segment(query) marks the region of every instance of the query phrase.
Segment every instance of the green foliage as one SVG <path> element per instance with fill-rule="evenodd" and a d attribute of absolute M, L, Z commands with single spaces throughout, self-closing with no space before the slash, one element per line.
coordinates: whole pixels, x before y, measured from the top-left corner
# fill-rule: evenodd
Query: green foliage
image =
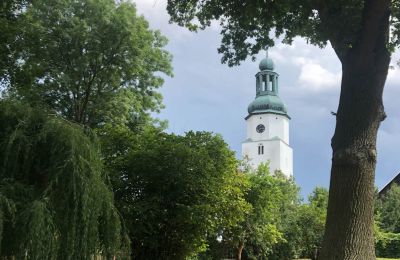
<path fill-rule="evenodd" d="M 111 160 L 107 163 L 107 167 L 114 169 L 112 179 L 117 205 L 123 216 L 132 241 L 132 250 L 134 259 L 184 259 L 206 249 L 206 234 L 216 234 L 216 228 L 221 226 L 230 227 L 243 220 L 245 212 L 250 208 L 243 198 L 247 185 L 244 176 L 236 172 L 237 163 L 233 153 L 221 137 L 204 132 L 189 132 L 184 136 L 160 133 L 151 129 L 138 136 L 131 132 L 127 132 L 120 128 L 114 132 L 112 143 L 124 147 L 117 156 L 110 155 Z M 115 150 L 111 146 L 110 151 Z"/>
<path fill-rule="evenodd" d="M 4 74 L 11 62 L 11 58 L 13 51 L 13 45 L 16 39 L 18 27 L 18 17 L 22 9 L 26 7 L 30 1 L 24 0 L 2 0 L 0 4 L 0 75 Z M 8 79 L 7 77 L 0 77 L 0 83 L 6 84 Z"/>
<path fill-rule="evenodd" d="M 101 0 L 64 0 L 44 1 L 40 0 L 32 3 L 19 17 L 17 35 L 14 49 L 13 62 L 6 73 L 1 74 L 1 78 L 9 78 L 8 95 L 31 102 L 44 104 L 66 118 L 93 127 L 101 126 L 105 123 L 119 124 L 131 122 L 147 116 L 149 111 L 158 111 L 161 107 L 161 96 L 156 90 L 164 83 L 159 72 L 171 75 L 171 56 L 163 48 L 168 41 L 157 31 L 151 31 L 146 20 L 141 16 L 137 16 L 135 5 L 127 1 Z"/>
<path fill-rule="evenodd" d="M 251 185 L 248 193 L 246 199 L 254 208 L 242 226 L 245 227 L 241 236 L 245 245 L 244 250 L 247 255 L 256 259 L 266 259 L 272 251 L 274 245 L 285 240 L 282 232 L 279 227 L 281 226 L 283 219 L 287 214 L 298 202 L 298 194 L 299 190 L 292 179 L 287 179 L 282 173 L 278 172 L 270 174 L 268 164 L 261 164 L 255 172 L 248 175 Z"/>
<path fill-rule="evenodd" d="M 380 226 L 384 231 L 394 233 L 400 233 L 400 188 L 397 184 L 393 184 L 390 189 L 387 193 L 381 200 L 380 211 L 379 213 L 380 217 L 379 222 L 380 220 Z"/>
<path fill-rule="evenodd" d="M 209 26 L 213 20 L 218 20 L 222 28 L 222 38 L 221 45 L 218 51 L 223 54 L 222 62 L 231 66 L 236 65 L 250 56 L 254 59 L 262 48 L 274 46 L 276 37 L 282 39 L 283 43 L 291 44 L 295 37 L 302 37 L 309 43 L 323 48 L 329 41 L 340 59 L 346 56 L 362 39 L 363 28 L 363 18 L 371 18 L 364 15 L 366 7 L 371 4 L 364 0 L 350 1 L 346 0 L 334 1 L 318 1 L 310 0 L 298 1 L 284 0 L 278 1 L 268 0 L 264 1 L 206 0 L 190 0 L 186 1 L 174 0 L 169 0 L 167 9 L 171 17 L 171 21 L 195 31 Z M 392 52 L 400 46 L 400 2 L 396 0 L 391 0 L 390 21 L 391 33 L 387 41 L 387 46 Z"/>
<path fill-rule="evenodd" d="M 113 202 L 113 195 L 106 182 L 106 176 L 102 169 L 102 164 L 97 143 L 90 131 L 43 110 L 30 107 L 19 102 L 2 100 L 0 105 L 0 218 L 1 256 L 35 259 L 89 259 L 94 255 L 102 255 L 109 258 L 121 253 L 121 230 L 120 219 Z"/>
<path fill-rule="evenodd" d="M 376 255 L 380 257 L 384 257 L 399 258 L 400 256 L 400 234 L 396 233 L 391 233 L 379 232 L 376 236 Z"/>
<path fill-rule="evenodd" d="M 382 257 L 400 257 L 400 211 L 400 187 L 394 183 L 391 187 L 383 197 L 376 197 L 375 208 L 375 231 L 376 251 L 376 255 Z"/>
<path fill-rule="evenodd" d="M 335 1 L 318 1 L 306 0 L 301 2 L 288 0 L 275 1 L 271 0 L 264 1 L 206 0 L 191 0 L 187 1 L 173 0 L 168 0 L 168 10 L 172 21 L 193 30 L 202 29 L 210 25 L 212 20 L 219 20 L 222 27 L 222 39 L 219 52 L 223 54 L 222 61 L 231 65 L 237 65 L 249 55 L 254 57 L 262 48 L 274 45 L 274 39 L 283 36 L 283 42 L 290 44 L 296 36 L 305 38 L 310 43 L 322 47 L 326 45 L 328 41 L 333 45 L 339 56 L 344 55 L 353 46 L 357 44 L 357 40 L 361 33 L 364 0 L 349 1 L 345 0 Z M 399 5 L 393 1 L 397 11 Z M 398 22 L 393 22 L 394 26 L 399 27 Z"/>
<path fill-rule="evenodd" d="M 162 74 L 172 76 L 171 55 L 163 49 L 168 41 L 159 31 L 151 31 L 145 18 L 137 15 L 135 5 L 129 1 L 97 0 L 66 0 L 44 1 L 6 0 L 0 3 L 0 88 L 7 87 L 2 97 L 10 98 L 15 105 L 3 100 L 0 106 L 0 166 L 0 256 L 35 259 L 89 259 L 96 255 L 112 258 L 115 254 L 125 258 L 130 248 L 127 232 L 136 229 L 127 221 L 121 223 L 119 214 L 115 207 L 107 172 L 114 174 L 111 178 L 114 184 L 127 165 L 136 164 L 133 153 L 140 152 L 137 140 L 142 140 L 138 132 L 159 132 L 166 124 L 152 119 L 148 113 L 162 109 L 161 96 L 156 90 L 163 84 Z M 228 212 L 236 204 L 247 207 L 241 199 L 241 178 L 225 177 L 227 187 L 218 207 Z M 236 215 L 232 213 L 217 219 L 229 225 L 235 223 L 235 218 L 241 219 L 242 213 Z M 93 131 L 100 137 L 101 150 Z M 25 103 L 29 103 L 33 107 L 43 107 L 47 110 L 28 107 Z M 130 183 L 122 181 L 126 188 L 131 188 Z M 103 162 L 107 163 L 105 172 Z M 70 121 L 81 123 L 76 125 Z"/>
<path fill-rule="evenodd" d="M 260 167 L 255 171 L 248 167 L 241 167 L 247 169 L 246 176 L 250 184 L 249 189 L 246 193 L 245 199 L 251 206 L 251 210 L 247 214 L 245 220 L 239 223 L 239 225 L 230 228 L 226 227 L 219 228 L 220 241 L 216 241 L 214 236 L 210 238 L 210 246 L 206 253 L 200 256 L 203 259 L 212 259 L 237 257 L 243 247 L 243 258 L 248 259 L 267 259 L 275 245 L 285 240 L 281 228 L 285 218 L 289 216 L 292 209 L 297 207 L 298 203 L 298 188 L 291 179 L 289 181 L 280 171 L 270 175 L 268 164 L 258 166 Z"/>
<path fill-rule="evenodd" d="M 382 102 L 382 94 L 390 61 L 391 51 L 400 46 L 400 4 L 398 0 L 377 1 L 359 0 L 316 1 L 312 0 L 295 1 L 289 0 L 246 0 L 242 1 L 230 0 L 168 0 L 167 8 L 172 21 L 193 30 L 202 29 L 210 25 L 213 20 L 219 21 L 222 28 L 222 40 L 219 52 L 223 54 L 222 61 L 230 66 L 237 65 L 249 56 L 254 59 L 261 49 L 275 45 L 275 40 L 280 38 L 289 45 L 295 37 L 302 37 L 309 43 L 323 47 L 329 42 L 343 65 L 342 91 L 337 116 L 337 125 L 332 142 L 333 153 L 344 150 L 356 153 L 359 149 L 367 151 L 371 147 L 375 148 L 378 125 L 385 117 Z M 373 255 L 371 243 L 367 245 L 368 251 L 363 243 L 372 239 L 371 229 L 361 229 L 349 238 L 344 238 L 346 229 L 361 221 L 370 226 L 372 217 L 371 197 L 372 187 L 359 187 L 361 182 L 354 176 L 345 176 L 333 165 L 332 176 L 333 182 L 331 198 L 334 202 L 328 217 L 327 237 L 324 247 L 322 258 L 333 257 L 335 253 L 339 257 L 346 255 L 350 258 L 355 258 L 353 254 L 362 248 L 365 255 Z M 342 157 L 332 162 L 344 166 L 344 171 L 355 172 Z M 355 180 L 351 188 L 344 192 L 341 183 L 348 181 L 346 178 Z M 360 173 L 374 168 L 374 161 L 370 169 L 362 163 L 357 166 Z M 363 188 L 371 190 L 360 197 L 355 192 Z M 363 174 L 367 183 L 371 182 L 373 174 Z M 360 82 L 360 74 L 367 75 L 370 79 Z M 356 208 L 365 204 L 368 212 Z M 344 218 L 337 218 L 345 211 Z M 349 100 L 361 100 L 358 104 Z M 370 114 L 364 111 L 378 111 Z M 337 229 L 337 225 L 345 228 Z M 364 132 L 356 130 L 363 128 Z"/>
<path fill-rule="evenodd" d="M 399 1 L 395 1 L 393 0 L 392 3 L 391 17 L 392 33 L 391 40 L 390 44 L 392 48 L 393 49 L 399 46 L 400 46 L 400 3 Z"/>
<path fill-rule="evenodd" d="M 325 211 L 327 210 L 328 202 L 328 191 L 326 188 L 320 187 L 316 187 L 313 191 L 311 195 L 308 197 L 309 205 L 316 209 L 323 211 Z"/>
<path fill-rule="evenodd" d="M 308 203 L 295 208 L 287 218 L 285 218 L 285 222 L 282 228 L 285 240 L 274 247 L 273 253 L 271 254 L 269 259 L 283 259 L 306 258 L 314 259 L 316 252 L 321 246 L 325 225 L 326 214 L 328 198 L 328 191 L 324 188 L 318 186 L 308 198 Z"/>

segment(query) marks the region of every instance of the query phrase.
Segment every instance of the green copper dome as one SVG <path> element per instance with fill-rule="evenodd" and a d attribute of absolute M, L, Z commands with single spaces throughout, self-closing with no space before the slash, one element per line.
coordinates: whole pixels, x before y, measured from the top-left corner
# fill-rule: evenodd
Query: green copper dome
<path fill-rule="evenodd" d="M 282 101 L 279 96 L 279 89 L 278 82 L 279 74 L 274 71 L 274 62 L 268 56 L 268 51 L 266 57 L 262 59 L 259 65 L 260 71 L 255 75 L 256 79 L 256 97 L 254 101 L 252 101 L 248 107 L 248 112 L 249 114 L 247 118 L 254 114 L 259 114 L 268 113 L 284 115 L 290 119 L 287 113 L 287 109 Z"/>
<path fill-rule="evenodd" d="M 274 94 L 271 93 L 267 95 L 261 95 L 257 96 L 255 100 L 248 105 L 248 113 L 250 114 L 267 113 L 273 113 L 278 114 L 287 115 L 287 110 L 284 104 L 278 96 Z"/>
<path fill-rule="evenodd" d="M 259 65 L 259 69 L 262 71 L 265 70 L 269 70 L 273 71 L 274 69 L 274 64 L 273 60 L 268 57 L 267 57 L 263 59 L 262 59 Z"/>

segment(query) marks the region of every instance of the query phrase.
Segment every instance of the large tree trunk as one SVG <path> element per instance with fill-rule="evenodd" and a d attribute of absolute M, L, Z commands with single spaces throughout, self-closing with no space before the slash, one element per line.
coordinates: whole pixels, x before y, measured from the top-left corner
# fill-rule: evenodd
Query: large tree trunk
<path fill-rule="evenodd" d="M 335 133 L 332 139 L 332 147 L 333 151 L 328 209 L 325 235 L 322 250 L 318 260 L 375 260 L 375 252 L 373 230 L 373 207 L 374 183 L 376 160 L 376 145 L 377 133 L 380 123 L 385 117 L 382 99 L 382 95 L 390 61 L 390 54 L 387 49 L 388 12 L 379 18 L 379 23 L 373 24 L 374 28 L 368 25 L 368 21 L 364 19 L 364 27 L 359 44 L 349 51 L 346 55 L 341 58 L 343 75 L 342 76 L 341 93 L 339 105 L 336 117 L 336 126 Z"/>

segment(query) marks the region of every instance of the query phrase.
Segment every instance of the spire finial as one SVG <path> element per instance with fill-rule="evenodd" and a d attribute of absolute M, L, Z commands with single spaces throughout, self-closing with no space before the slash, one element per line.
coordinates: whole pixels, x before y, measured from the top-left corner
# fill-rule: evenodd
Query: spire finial
<path fill-rule="evenodd" d="M 261 60 L 259 66 L 259 67 L 261 71 L 266 70 L 273 71 L 274 69 L 274 64 L 271 58 L 267 57 L 269 56 L 268 49 L 269 49 L 266 45 L 265 49 L 265 53 L 266 57 Z"/>

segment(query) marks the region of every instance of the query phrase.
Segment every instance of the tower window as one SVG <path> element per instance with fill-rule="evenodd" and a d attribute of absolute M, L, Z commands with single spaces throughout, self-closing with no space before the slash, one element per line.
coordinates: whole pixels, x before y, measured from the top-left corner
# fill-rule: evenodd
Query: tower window
<path fill-rule="evenodd" d="M 272 91 L 273 90 L 272 86 L 272 82 L 271 79 L 273 78 L 269 77 L 269 80 L 267 82 L 267 89 L 268 91 Z"/>
<path fill-rule="evenodd" d="M 269 91 L 275 91 L 274 87 L 275 85 L 275 77 L 273 75 L 269 75 L 268 88 Z"/>
<path fill-rule="evenodd" d="M 258 153 L 259 155 L 264 154 L 264 146 L 261 144 L 259 144 L 258 147 Z"/>
<path fill-rule="evenodd" d="M 268 83 L 267 79 L 267 75 L 263 75 L 263 91 L 267 91 L 268 90 L 268 86 L 267 81 Z"/>

